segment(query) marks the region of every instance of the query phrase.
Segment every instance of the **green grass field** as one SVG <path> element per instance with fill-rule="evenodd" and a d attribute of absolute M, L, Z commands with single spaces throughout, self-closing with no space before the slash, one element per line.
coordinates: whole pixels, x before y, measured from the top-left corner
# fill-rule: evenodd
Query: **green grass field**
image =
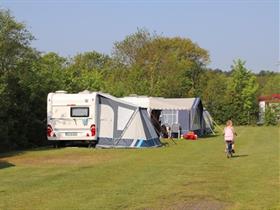
<path fill-rule="evenodd" d="M 70 147 L 61 149 L 44 149 L 6 154 L 0 155 L 0 210 L 53 210 L 114 209 L 216 209 L 280 209 L 280 187 L 279 182 L 280 158 L 279 154 L 280 148 L 280 127 L 236 127 L 238 135 L 236 142 L 236 157 L 228 160 L 225 155 L 222 136 L 211 137 L 194 141 L 178 140 L 176 145 L 169 140 L 169 146 L 151 149 L 94 149 Z"/>

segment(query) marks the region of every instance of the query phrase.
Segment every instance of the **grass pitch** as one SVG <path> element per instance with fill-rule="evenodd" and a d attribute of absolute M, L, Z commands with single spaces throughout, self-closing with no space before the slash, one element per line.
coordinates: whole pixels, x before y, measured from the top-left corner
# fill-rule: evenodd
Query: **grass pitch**
<path fill-rule="evenodd" d="M 224 145 L 222 136 L 203 138 L 196 141 L 178 140 L 176 145 L 168 139 L 169 146 L 150 149 L 94 149 L 70 147 L 61 149 L 52 149 L 48 148 L 30 151 L 17 152 L 0 155 L 0 210 L 60 210 L 123 209 L 211 209 L 215 210 L 222 209 L 280 209 L 280 186 L 279 182 L 280 158 L 280 127 L 237 127 L 236 153 L 234 158 L 227 159 L 224 152 Z"/>

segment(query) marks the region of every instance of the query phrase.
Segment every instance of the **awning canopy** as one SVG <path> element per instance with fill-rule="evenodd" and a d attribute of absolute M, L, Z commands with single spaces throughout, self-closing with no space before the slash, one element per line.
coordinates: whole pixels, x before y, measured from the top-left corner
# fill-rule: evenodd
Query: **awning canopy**
<path fill-rule="evenodd" d="M 194 104 L 195 100 L 195 98 L 156 98 L 150 98 L 150 109 L 159 110 L 190 110 Z"/>
<path fill-rule="evenodd" d="M 156 97 L 138 96 L 134 96 L 132 97 L 128 97 L 120 98 L 123 100 L 151 110 L 189 110 L 200 100 L 196 100 L 199 98 L 166 98 Z"/>

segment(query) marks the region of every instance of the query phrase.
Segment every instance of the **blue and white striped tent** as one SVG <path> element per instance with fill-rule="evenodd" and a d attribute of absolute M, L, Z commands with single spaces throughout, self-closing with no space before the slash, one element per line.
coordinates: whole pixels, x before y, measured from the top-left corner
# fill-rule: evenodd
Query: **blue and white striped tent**
<path fill-rule="evenodd" d="M 152 124 L 149 119 L 149 116 L 146 108 L 143 108 L 130 103 L 126 102 L 107 94 L 102 93 L 98 93 L 98 108 L 97 113 L 99 113 L 97 127 L 99 127 L 97 147 L 110 148 L 110 147 L 123 148 L 134 148 L 153 147 L 157 147 L 161 145 L 160 141 Z"/>

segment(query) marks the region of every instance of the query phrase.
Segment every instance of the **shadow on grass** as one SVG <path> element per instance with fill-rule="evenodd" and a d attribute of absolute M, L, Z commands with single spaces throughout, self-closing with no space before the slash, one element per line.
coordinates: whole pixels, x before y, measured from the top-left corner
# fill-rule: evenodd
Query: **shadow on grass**
<path fill-rule="evenodd" d="M 6 161 L 1 161 L 0 159 L 0 170 L 6 168 L 15 166 L 15 165 Z"/>
<path fill-rule="evenodd" d="M 167 141 L 163 142 L 161 140 L 161 147 L 168 147 L 169 146 L 169 142 L 165 142 Z"/>
<path fill-rule="evenodd" d="M 170 146 L 170 144 L 173 145 L 177 145 L 176 141 L 181 140 L 182 139 L 172 138 L 162 138 L 161 141 L 161 146 L 166 147 Z"/>
<path fill-rule="evenodd" d="M 0 153 L 0 158 L 4 158 L 11 157 L 23 154 L 26 152 L 24 151 L 12 151 L 8 152 Z M 2 159 L 1 161 L 0 159 L 0 165 L 1 163 Z"/>
<path fill-rule="evenodd" d="M 218 134 L 210 134 L 212 135 L 207 135 L 199 137 L 199 139 L 207 140 L 208 139 L 214 138 L 222 135 Z"/>
<path fill-rule="evenodd" d="M 233 155 L 232 158 L 236 158 L 245 157 L 249 156 L 246 154 L 242 154 L 244 155 Z"/>
<path fill-rule="evenodd" d="M 0 153 L 0 163 L 2 162 L 1 158 L 7 158 L 11 157 L 25 154 L 26 152 L 37 151 L 42 151 L 57 150 L 62 149 L 66 147 L 70 147 L 87 148 L 89 147 L 94 149 L 95 145 L 91 145 L 83 143 L 78 142 L 78 143 L 67 142 L 67 143 L 58 147 L 54 147 L 53 145 L 42 146 L 26 149 L 22 150 L 18 150 Z"/>
<path fill-rule="evenodd" d="M 22 150 L 11 151 L 2 153 L 0 153 L 0 158 L 6 158 L 15 156 L 25 154 L 26 152 L 33 151 L 43 151 L 55 149 L 51 146 L 46 146 L 44 147 L 38 147 L 30 149 Z M 1 163 L 2 159 L 1 161 L 0 159 L 0 165 Z"/>

